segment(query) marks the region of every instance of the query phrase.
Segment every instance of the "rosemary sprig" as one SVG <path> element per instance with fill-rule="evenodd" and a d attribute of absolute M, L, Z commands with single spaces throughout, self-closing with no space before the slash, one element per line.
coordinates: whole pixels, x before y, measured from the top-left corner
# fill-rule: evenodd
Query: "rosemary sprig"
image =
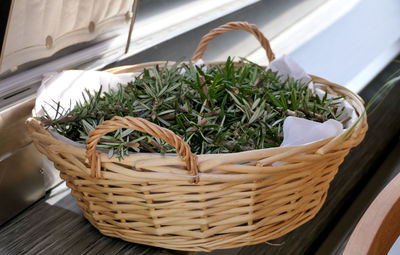
<path fill-rule="evenodd" d="M 288 79 L 282 82 L 276 73 L 243 59 L 240 66 L 236 66 L 229 57 L 224 65 L 208 66 L 204 68 L 188 63 L 178 62 L 171 67 L 164 65 L 146 69 L 131 83 L 119 86 L 119 89 L 105 92 L 101 89 L 93 92 L 84 91 L 84 101 L 79 103 L 72 109 L 66 110 L 61 108 L 59 104 L 56 108 L 57 115 L 54 120 L 46 113 L 41 119 L 46 126 L 52 126 L 61 134 L 77 142 L 84 143 L 88 133 L 105 120 L 111 119 L 114 115 L 141 117 L 171 130 L 188 142 L 195 154 L 211 153 L 234 152 L 279 146 L 283 140 L 282 127 L 284 119 L 288 116 L 297 116 L 321 122 L 331 118 L 339 119 L 342 112 L 337 105 L 337 99 L 328 99 L 326 95 L 322 98 L 313 95 L 307 85 L 292 79 Z M 108 134 L 101 139 L 98 146 L 109 150 L 109 156 L 115 155 L 122 157 L 131 151 L 149 151 L 174 152 L 174 148 L 160 140 L 143 133 L 129 130 L 117 130 L 116 132 Z"/>

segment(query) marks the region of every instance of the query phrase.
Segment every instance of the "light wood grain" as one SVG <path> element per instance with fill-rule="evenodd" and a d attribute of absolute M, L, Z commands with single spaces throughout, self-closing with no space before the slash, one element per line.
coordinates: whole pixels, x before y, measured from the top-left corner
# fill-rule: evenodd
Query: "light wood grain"
<path fill-rule="evenodd" d="M 372 255 L 387 254 L 393 244 L 398 237 L 400 233 L 400 173 L 392 180 L 376 198 L 367 210 L 357 225 L 344 251 L 343 255 L 351 255 L 355 254 L 364 255 Z"/>

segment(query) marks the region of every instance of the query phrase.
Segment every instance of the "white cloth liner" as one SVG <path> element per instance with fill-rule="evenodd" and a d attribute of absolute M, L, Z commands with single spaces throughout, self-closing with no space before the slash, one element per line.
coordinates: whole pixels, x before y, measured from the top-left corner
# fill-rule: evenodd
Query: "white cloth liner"
<path fill-rule="evenodd" d="M 284 138 L 280 147 L 300 145 L 308 144 L 335 136 L 340 135 L 344 130 L 343 126 L 340 122 L 333 119 L 330 119 L 322 123 L 317 122 L 301 118 L 289 116 L 284 120 L 283 129 Z M 322 99 L 326 92 L 318 87 L 325 85 L 321 84 L 314 84 L 311 77 L 288 55 L 283 55 L 283 56 L 270 62 L 268 67 L 271 71 L 276 72 L 280 75 L 280 79 L 283 81 L 290 77 L 308 84 L 309 88 Z M 357 119 L 356 113 L 352 106 L 344 99 L 339 99 L 339 108 L 344 108 L 342 116 L 343 120 L 350 116 L 352 118 L 346 123 L 345 128 L 351 127 Z M 338 96 L 327 94 L 327 98 L 333 98 Z"/>
<path fill-rule="evenodd" d="M 54 107 L 59 101 L 64 110 L 74 106 L 78 102 L 83 100 L 82 92 L 86 89 L 90 91 L 98 91 L 101 85 L 103 92 L 118 88 L 118 83 L 125 84 L 133 80 L 137 73 L 127 74 L 113 74 L 105 72 L 73 70 L 70 70 L 51 74 L 43 79 L 42 84 L 38 90 L 34 112 L 35 117 L 44 115 L 43 107 L 50 116 L 54 118 L 56 112 Z M 296 117 L 288 116 L 284 122 L 283 127 L 284 138 L 281 147 L 287 146 L 302 145 L 314 142 L 341 134 L 344 130 L 342 124 L 335 120 L 331 119 L 321 123 Z M 313 84 L 309 75 L 296 63 L 289 56 L 285 55 L 271 62 L 268 68 L 280 75 L 282 80 L 286 80 L 288 76 L 295 79 L 309 84 L 310 89 L 316 94 L 322 98 L 326 92 L 319 88 L 320 84 Z M 349 127 L 356 121 L 357 116 L 354 110 L 346 100 L 340 99 L 339 107 L 344 107 L 343 119 L 351 115 L 351 120 L 348 121 L 345 128 Z M 75 146 L 84 147 L 84 145 L 73 141 L 59 134 L 53 130 L 50 130 L 53 136 L 70 144 Z M 200 60 L 195 64 L 200 65 L 204 62 Z M 330 98 L 336 96 L 327 94 Z"/>
<path fill-rule="evenodd" d="M 67 70 L 59 73 L 52 73 L 48 74 L 43 78 L 42 83 L 38 90 L 35 106 L 35 111 L 37 116 L 41 116 L 44 114 L 44 110 L 54 119 L 56 112 L 55 108 L 59 102 L 61 107 L 62 107 L 66 110 L 74 107 L 77 102 L 82 102 L 85 88 L 90 91 L 98 91 L 102 85 L 102 91 L 106 92 L 112 89 L 118 89 L 118 83 L 125 84 L 134 80 L 134 73 L 130 74 L 114 74 L 106 72 L 74 70 Z"/>

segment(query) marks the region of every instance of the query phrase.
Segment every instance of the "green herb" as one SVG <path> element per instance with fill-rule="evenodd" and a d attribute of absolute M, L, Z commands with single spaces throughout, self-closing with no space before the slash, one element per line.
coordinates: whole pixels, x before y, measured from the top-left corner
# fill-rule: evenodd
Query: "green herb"
<path fill-rule="evenodd" d="M 284 119 L 288 116 L 297 116 L 320 122 L 331 118 L 340 119 L 342 111 L 338 110 L 337 99 L 320 98 L 313 95 L 307 85 L 292 79 L 288 79 L 282 82 L 277 74 L 244 59 L 236 66 L 229 57 L 224 65 L 198 67 L 190 63 L 178 62 L 171 67 L 165 66 L 146 69 L 132 82 L 126 85 L 120 85 L 118 89 L 103 93 L 102 89 L 94 92 L 84 91 L 84 101 L 79 103 L 73 108 L 68 110 L 56 106 L 57 116 L 54 120 L 46 113 L 41 119 L 46 126 L 51 126 L 61 134 L 77 142 L 84 143 L 88 133 L 105 120 L 111 119 L 114 115 L 140 117 L 167 128 L 184 139 L 190 145 L 193 152 L 199 154 L 210 153 L 234 152 L 280 146 L 283 138 L 282 127 Z M 115 155 L 122 157 L 130 152 L 145 151 L 152 152 L 159 151 L 163 153 L 174 152 L 174 148 L 162 141 L 144 133 L 128 130 L 120 130 L 103 136 L 97 147 L 109 149 L 109 156 Z"/>

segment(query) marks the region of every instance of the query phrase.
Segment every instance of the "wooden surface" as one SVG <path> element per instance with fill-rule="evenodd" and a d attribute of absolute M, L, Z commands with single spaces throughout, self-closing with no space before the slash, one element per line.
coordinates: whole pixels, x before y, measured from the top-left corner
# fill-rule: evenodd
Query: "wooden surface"
<path fill-rule="evenodd" d="M 368 119 L 370 127 L 364 142 L 360 146 L 353 150 L 345 160 L 331 185 L 326 203 L 314 219 L 292 232 L 283 237 L 268 243 L 228 250 L 215 251 L 207 254 L 213 255 L 218 254 L 314 254 L 319 246 L 334 228 L 336 224 L 366 184 L 370 180 L 393 147 L 397 143 L 400 130 L 400 108 L 398 104 L 398 95 L 400 95 L 400 86 L 397 86 L 390 94 L 377 112 Z M 11 221 L 0 227 L 0 254 L 119 254 L 159 254 L 161 249 L 140 245 L 132 244 L 116 239 L 103 236 L 83 218 L 73 198 L 69 195 L 51 206 L 43 199 L 38 202 Z M 400 64 L 396 63 L 391 65 L 360 94 L 367 101 L 372 95 L 394 71 L 400 68 Z"/>
<path fill-rule="evenodd" d="M 93 227 L 89 223 L 83 216 L 76 204 L 76 200 L 69 194 L 53 205 L 46 203 L 46 199 L 42 199 L 14 219 L 3 226 L 0 231 L 0 254 L 107 254 L 158 254 L 160 249 L 153 247 L 129 243 L 118 239 L 106 237 L 101 234 Z"/>
<path fill-rule="evenodd" d="M 363 188 L 361 192 L 357 193 L 357 198 L 351 202 L 351 204 L 345 212 L 340 215 L 340 219 L 335 222 L 335 227 L 327 236 L 323 242 L 318 245 L 318 249 L 315 254 L 321 255 L 332 254 L 342 254 L 349 238 L 354 230 L 357 224 L 365 212 L 373 201 L 378 195 L 390 182 L 396 175 L 400 174 L 400 140 L 395 147 L 385 159 L 383 163 L 377 168 L 376 172 L 373 176 Z"/>
<path fill-rule="evenodd" d="M 377 197 L 370 206 L 357 225 L 346 246 L 343 255 L 350 255 L 354 254 L 367 255 L 367 254 L 372 255 L 387 254 L 400 233 L 400 223 L 399 219 L 400 215 L 400 174 L 398 174 L 385 188 Z"/>

